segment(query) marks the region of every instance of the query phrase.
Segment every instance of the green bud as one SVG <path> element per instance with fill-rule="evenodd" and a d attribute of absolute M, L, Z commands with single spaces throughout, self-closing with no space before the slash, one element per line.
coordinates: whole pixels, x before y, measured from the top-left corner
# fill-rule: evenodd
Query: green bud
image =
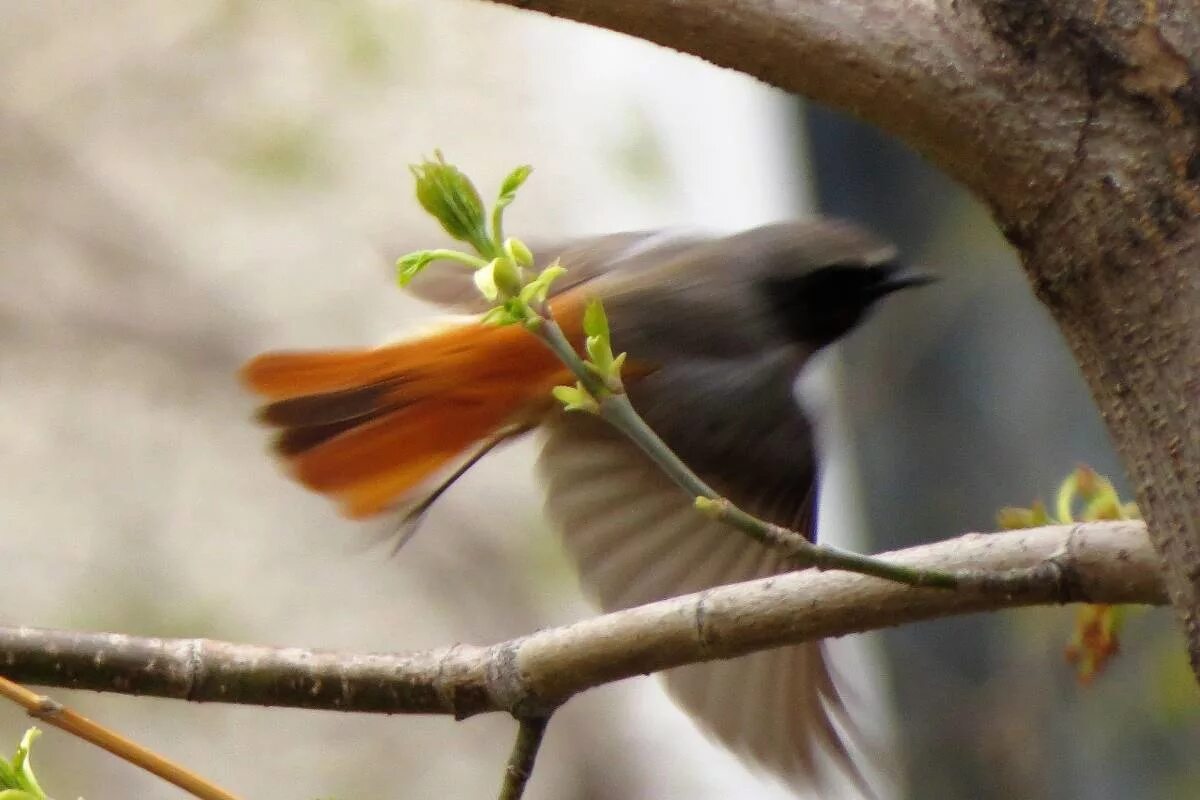
<path fill-rule="evenodd" d="M 1045 506 L 1041 501 L 1037 501 L 1030 508 L 1018 507 L 1004 507 L 997 513 L 997 521 L 1000 529 L 1007 530 L 1024 529 L 1044 526 L 1053 523 L 1048 513 Z"/>
<path fill-rule="evenodd" d="M 585 311 L 583 323 L 584 332 L 590 336 L 597 337 L 608 341 L 610 334 L 606 314 L 600 300 L 595 298 L 589 301 Z"/>
<path fill-rule="evenodd" d="M 426 160 L 410 168 L 416 180 L 416 195 L 422 207 L 439 221 L 448 234 L 454 238 L 468 243 L 485 256 L 492 255 L 493 247 L 487 233 L 485 211 L 479 194 L 471 181 L 453 165 L 446 163 L 440 151 L 435 151 L 435 160 Z"/>
<path fill-rule="evenodd" d="M 534 260 L 533 255 L 529 248 L 520 240 L 514 237 L 510 237 L 505 240 L 503 248 L 507 256 L 516 264 L 522 267 L 531 268 L 534 264 Z"/>
<path fill-rule="evenodd" d="M 599 376 L 607 377 L 613 364 L 613 355 L 611 349 L 603 338 L 596 336 L 588 336 L 585 342 L 585 348 L 592 366 Z"/>
<path fill-rule="evenodd" d="M 512 259 L 505 257 L 495 259 L 491 262 L 494 266 L 493 271 L 495 284 L 503 295 L 507 297 L 518 296 L 523 286 L 523 277 L 520 269 Z"/>
<path fill-rule="evenodd" d="M 1036 527 L 1033 521 L 1033 512 L 1030 508 L 1012 507 L 1005 507 L 1000 509 L 997 515 L 998 526 L 1003 530 L 1015 530 Z"/>
<path fill-rule="evenodd" d="M 500 326 L 504 326 L 522 322 L 525 316 L 515 302 L 510 300 L 487 311 L 483 316 L 481 321 L 485 324 Z"/>
<path fill-rule="evenodd" d="M 574 386 L 557 386 L 552 389 L 552 394 L 564 407 L 568 411 L 583 411 L 591 413 L 597 413 L 599 408 L 594 398 L 580 384 Z"/>

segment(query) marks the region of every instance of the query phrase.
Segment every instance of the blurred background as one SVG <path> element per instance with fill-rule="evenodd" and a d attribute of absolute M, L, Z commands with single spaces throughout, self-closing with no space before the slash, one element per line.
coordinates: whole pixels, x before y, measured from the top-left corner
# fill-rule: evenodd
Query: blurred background
<path fill-rule="evenodd" d="M 372 543 L 380 529 L 348 523 L 278 474 L 233 373 L 247 357 L 270 347 L 361 345 L 428 321 L 432 312 L 391 287 L 396 255 L 440 240 L 436 226 L 416 210 L 407 165 L 438 147 L 475 177 L 487 196 L 515 163 L 537 167 L 508 220 L 526 239 L 668 225 L 730 230 L 818 210 L 865 221 L 946 280 L 887 306 L 832 358 L 824 387 L 836 409 L 823 533 L 872 551 L 994 528 L 997 509 L 1047 498 L 1076 463 L 1089 463 L 1129 490 L 1070 357 L 987 217 L 964 194 L 909 153 L 866 128 L 709 65 L 634 40 L 480 2 L 397 0 L 125 0 L 0 1 L 0 558 L 10 565 L 0 589 L 3 623 L 356 650 L 397 650 L 494 641 L 591 614 L 540 515 L 529 445 L 510 448 L 474 471 L 437 506 L 426 528 L 396 559 Z M 1119 659 L 1089 687 L 1081 687 L 1063 657 L 1074 611 L 1046 609 L 918 624 L 843 644 L 846 671 L 897 747 L 896 798 L 1174 798 L 1200 795 L 1197 693 L 1166 610 L 1131 613 Z M 56 691 L 53 696 L 176 758 L 247 798 L 473 798 L 493 796 L 514 727 L 509 719 L 386 718 L 183 703 Z M 530 792 L 534 798 L 786 798 L 783 788 L 749 774 L 693 730 L 649 678 L 600 689 L 574 700 L 554 722 Z M 55 731 L 36 748 L 40 776 L 56 796 L 177 798 L 181 793 Z M 0 746 L 15 746 L 28 719 L 0 706 Z"/>

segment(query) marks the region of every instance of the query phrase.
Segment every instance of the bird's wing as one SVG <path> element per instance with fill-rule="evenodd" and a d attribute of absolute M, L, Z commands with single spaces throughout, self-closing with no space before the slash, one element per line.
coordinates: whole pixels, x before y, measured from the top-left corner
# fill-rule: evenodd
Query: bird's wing
<path fill-rule="evenodd" d="M 551 420 L 539 465 L 547 490 L 547 514 L 560 533 L 587 589 L 605 610 L 619 609 L 717 586 L 772 575 L 788 569 L 781 556 L 742 534 L 696 512 L 689 497 L 673 484 L 642 452 L 595 417 L 564 413 Z M 734 370 L 727 365 L 688 361 L 667 366 L 634 387 L 633 403 L 671 447 L 720 492 L 752 514 L 808 533 L 813 529 L 816 491 L 810 429 L 792 396 L 793 365 L 785 354 L 774 354 L 753 367 Z M 677 702 L 722 743 L 795 786 L 819 786 L 826 780 L 828 764 L 819 763 L 822 752 L 840 764 L 844 773 L 862 782 L 848 743 L 858 735 L 846 713 L 820 643 L 809 643 L 665 671 L 666 686 Z"/>
<path fill-rule="evenodd" d="M 674 231 L 631 231 L 556 243 L 535 244 L 533 248 L 538 270 L 558 259 L 568 272 L 553 284 L 553 293 L 558 294 L 614 270 L 637 269 L 656 265 L 703 240 L 700 236 Z M 473 283 L 471 272 L 456 264 L 434 263 L 419 273 L 409 286 L 409 290 L 420 299 L 460 312 L 481 313 L 492 305 L 483 298 Z"/>

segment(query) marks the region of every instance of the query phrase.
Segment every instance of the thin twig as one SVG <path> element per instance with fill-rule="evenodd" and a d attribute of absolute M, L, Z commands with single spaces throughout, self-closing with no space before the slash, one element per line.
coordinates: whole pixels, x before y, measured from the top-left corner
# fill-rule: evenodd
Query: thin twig
<path fill-rule="evenodd" d="M 521 800 L 533 770 L 538 752 L 550 717 L 546 715 L 521 717 L 516 738 L 510 756 L 506 765 L 499 800 Z"/>
<path fill-rule="evenodd" d="M 529 327 L 530 331 L 548 346 L 568 368 L 597 402 L 599 415 L 627 437 L 658 465 L 668 477 L 697 502 L 700 511 L 750 536 L 766 546 L 787 552 L 797 567 L 815 566 L 820 569 L 837 569 L 877 577 L 915 587 L 954 588 L 959 586 L 961 576 L 939 569 L 919 569 L 823 544 L 815 544 L 797 531 L 762 520 L 746 512 L 718 493 L 685 464 L 645 421 L 636 410 L 620 386 L 611 386 L 587 367 L 556 322 L 548 306 L 535 312 L 541 317 L 541 323 Z"/>
<path fill-rule="evenodd" d="M 203 800 L 239 800 L 236 796 L 187 769 L 48 698 L 0 676 L 0 695 L 24 707 L 29 715 L 99 747 L 134 765 L 143 769 Z"/>

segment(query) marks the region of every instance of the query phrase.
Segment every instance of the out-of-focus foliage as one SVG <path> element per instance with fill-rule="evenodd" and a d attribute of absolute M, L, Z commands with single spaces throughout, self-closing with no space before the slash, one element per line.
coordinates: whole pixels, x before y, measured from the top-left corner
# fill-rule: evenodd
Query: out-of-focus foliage
<path fill-rule="evenodd" d="M 1062 482 L 1056 495 L 1055 516 L 1051 516 L 1039 500 L 1031 508 L 1005 507 L 998 514 L 998 523 L 1003 530 L 1035 527 L 1040 525 L 1141 518 L 1135 503 L 1122 501 L 1111 481 L 1089 467 L 1080 466 Z M 1108 666 L 1109 661 L 1119 652 L 1119 634 L 1126 615 L 1126 608 L 1105 604 L 1082 604 L 1077 611 L 1074 633 L 1065 650 L 1066 659 L 1075 666 L 1080 683 L 1087 685 Z M 1078 504 L 1080 509 L 1077 515 L 1074 510 Z"/>

